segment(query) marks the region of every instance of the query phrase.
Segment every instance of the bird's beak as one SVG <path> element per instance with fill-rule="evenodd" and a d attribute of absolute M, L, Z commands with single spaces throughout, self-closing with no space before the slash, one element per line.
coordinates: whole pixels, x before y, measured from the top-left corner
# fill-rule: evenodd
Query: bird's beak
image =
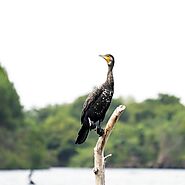
<path fill-rule="evenodd" d="M 98 55 L 101 57 L 105 59 L 108 64 L 110 61 L 109 57 L 104 55 Z"/>
<path fill-rule="evenodd" d="M 104 55 L 98 55 L 103 58 L 104 58 Z"/>

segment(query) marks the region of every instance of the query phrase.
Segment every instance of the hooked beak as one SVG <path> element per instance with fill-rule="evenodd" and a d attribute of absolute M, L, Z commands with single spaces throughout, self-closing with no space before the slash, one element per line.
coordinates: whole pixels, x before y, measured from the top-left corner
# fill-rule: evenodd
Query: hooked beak
<path fill-rule="evenodd" d="M 103 58 L 107 61 L 107 64 L 109 62 L 109 58 L 107 56 L 103 55 L 98 55 Z"/>
<path fill-rule="evenodd" d="M 105 59 L 104 56 L 105 55 L 98 55 L 101 57 Z"/>
<path fill-rule="evenodd" d="M 108 56 L 102 55 L 98 55 L 101 57 L 105 59 L 108 64 L 109 64 L 110 61 Z"/>

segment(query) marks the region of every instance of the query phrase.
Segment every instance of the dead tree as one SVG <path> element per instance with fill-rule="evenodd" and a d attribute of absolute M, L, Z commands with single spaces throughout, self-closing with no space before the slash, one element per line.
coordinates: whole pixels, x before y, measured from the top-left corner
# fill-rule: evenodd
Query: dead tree
<path fill-rule="evenodd" d="M 105 185 L 105 159 L 110 156 L 113 154 L 110 154 L 105 157 L 104 156 L 104 149 L 107 142 L 110 134 L 115 124 L 119 118 L 122 112 L 125 110 L 126 106 L 122 105 L 121 105 L 117 107 L 111 116 L 105 127 L 103 136 L 99 138 L 94 149 L 94 167 L 95 179 L 96 185 Z"/>

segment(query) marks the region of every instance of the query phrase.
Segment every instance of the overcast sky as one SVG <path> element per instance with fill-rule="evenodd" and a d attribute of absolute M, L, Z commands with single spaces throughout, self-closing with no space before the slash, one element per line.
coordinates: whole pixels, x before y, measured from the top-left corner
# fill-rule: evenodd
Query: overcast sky
<path fill-rule="evenodd" d="M 107 71 L 106 62 L 97 55 L 101 54 L 111 53 L 115 58 L 115 66 L 114 70 L 115 82 L 115 93 L 114 97 L 120 96 L 133 96 L 136 100 L 141 101 L 147 98 L 156 97 L 158 93 L 169 93 L 178 96 L 185 103 L 185 33 L 185 1 L 159 0 L 152 1 L 148 0 L 95 0 L 91 1 L 83 0 L 52 1 L 42 0 L 11 0 L 0 0 L 0 62 L 6 69 L 10 78 L 21 98 L 21 102 L 26 108 L 37 107 L 42 107 L 48 104 L 60 103 L 73 101 L 76 97 L 88 93 L 94 86 L 99 85 L 105 80 Z"/>

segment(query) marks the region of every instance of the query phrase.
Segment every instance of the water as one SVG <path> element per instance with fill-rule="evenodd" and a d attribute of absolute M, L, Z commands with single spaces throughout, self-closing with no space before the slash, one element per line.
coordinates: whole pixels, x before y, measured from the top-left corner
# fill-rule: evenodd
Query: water
<path fill-rule="evenodd" d="M 144 169 L 106 169 L 105 176 L 106 174 L 106 185 L 185 185 L 185 170 L 174 170 Z M 94 175 L 92 169 L 60 168 L 52 168 L 47 170 L 35 170 L 32 176 L 32 180 L 38 185 L 95 185 Z M 0 171 L 0 185 L 28 185 L 28 180 L 29 170 L 13 170 L 11 171 L 5 170 Z"/>

